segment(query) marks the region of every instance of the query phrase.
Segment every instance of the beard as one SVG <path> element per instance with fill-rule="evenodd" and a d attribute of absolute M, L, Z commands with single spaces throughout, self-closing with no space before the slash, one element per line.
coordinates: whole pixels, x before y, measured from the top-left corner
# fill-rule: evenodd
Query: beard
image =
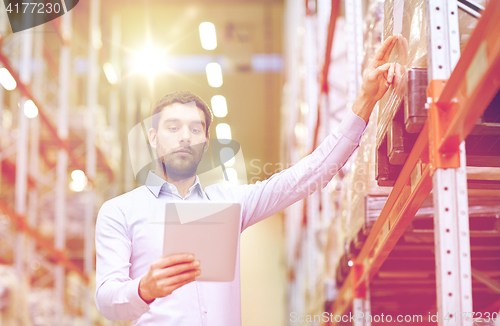
<path fill-rule="evenodd" d="M 181 180 L 193 177 L 196 173 L 198 165 L 200 162 L 204 153 L 203 148 L 205 143 L 198 144 L 188 147 L 182 149 L 190 151 L 190 154 L 181 154 L 173 152 L 160 156 L 158 152 L 158 148 L 162 148 L 160 143 L 158 140 L 158 145 L 156 152 L 158 158 L 158 162 L 162 168 L 164 173 L 169 179 L 176 180 Z"/>

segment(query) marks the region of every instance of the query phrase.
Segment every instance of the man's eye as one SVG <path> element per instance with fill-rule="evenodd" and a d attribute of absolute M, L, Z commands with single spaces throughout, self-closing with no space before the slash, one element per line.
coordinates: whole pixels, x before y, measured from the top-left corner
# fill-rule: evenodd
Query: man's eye
<path fill-rule="evenodd" d="M 201 129 L 195 128 L 193 128 L 192 131 L 193 133 L 197 133 L 201 132 Z"/>
<path fill-rule="evenodd" d="M 172 131 L 176 131 L 179 129 L 177 127 L 171 126 L 173 127 L 168 127 L 168 130 Z"/>

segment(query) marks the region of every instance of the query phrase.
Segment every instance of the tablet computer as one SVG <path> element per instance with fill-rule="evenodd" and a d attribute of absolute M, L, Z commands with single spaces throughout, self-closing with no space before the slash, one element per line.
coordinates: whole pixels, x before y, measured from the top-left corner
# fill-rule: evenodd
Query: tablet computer
<path fill-rule="evenodd" d="M 201 273 L 195 280 L 202 281 L 208 281 L 229 282 L 234 280 L 235 274 L 236 260 L 240 229 L 240 212 L 241 208 L 239 203 L 230 203 L 212 202 L 180 201 L 166 203 L 163 256 L 181 253 L 194 253 L 195 260 L 199 260 Z"/>

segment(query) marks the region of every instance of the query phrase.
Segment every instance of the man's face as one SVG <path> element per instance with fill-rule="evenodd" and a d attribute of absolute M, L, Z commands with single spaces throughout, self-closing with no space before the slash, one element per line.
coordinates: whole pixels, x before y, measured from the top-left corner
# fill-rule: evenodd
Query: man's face
<path fill-rule="evenodd" d="M 204 153 L 208 147 L 208 136 L 205 132 L 206 128 L 206 123 L 203 111 L 193 104 L 186 104 L 174 103 L 164 108 L 159 119 L 158 130 L 151 129 L 149 135 L 151 146 L 156 149 L 156 154 L 162 165 L 164 171 L 169 178 L 178 179 L 178 180 L 188 178 L 195 175 L 197 167 Z"/>

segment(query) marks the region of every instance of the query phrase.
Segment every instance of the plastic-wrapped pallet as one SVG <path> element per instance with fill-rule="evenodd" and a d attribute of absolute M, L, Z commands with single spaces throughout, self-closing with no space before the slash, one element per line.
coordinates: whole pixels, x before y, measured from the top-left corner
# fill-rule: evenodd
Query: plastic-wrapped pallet
<path fill-rule="evenodd" d="M 342 183 L 340 177 L 336 175 L 327 188 L 328 193 L 330 210 L 332 216 L 329 220 L 329 223 L 327 227 L 327 236 L 325 248 L 326 252 L 325 273 L 327 279 L 334 279 L 337 263 L 344 251 L 342 244 L 346 234 L 341 230 L 340 206 L 341 200 L 340 196 L 342 193 Z"/>
<path fill-rule="evenodd" d="M 0 265 L 0 324 L 3 326 L 13 326 L 24 325 L 29 326 L 33 325 L 29 316 L 27 302 L 27 286 L 18 277 L 14 268 L 8 265 Z"/>
<path fill-rule="evenodd" d="M 375 136 L 377 128 L 377 108 L 375 108 L 365 132 L 361 139 L 358 152 L 353 161 L 352 167 L 349 178 L 350 186 L 350 197 L 348 209 L 349 213 L 345 214 L 346 220 L 346 237 L 349 242 L 353 241 L 361 230 L 367 226 L 368 218 L 366 207 L 368 201 L 372 198 L 384 197 L 389 195 L 393 187 L 381 187 L 377 185 L 375 178 L 375 157 L 376 153 L 375 140 Z"/>
<path fill-rule="evenodd" d="M 384 0 L 374 0 L 369 3 L 365 20 L 366 24 L 363 41 L 363 46 L 364 58 L 362 64 L 362 71 L 364 71 L 371 60 L 374 56 L 377 50 L 380 46 L 382 41 L 383 34 L 384 14 Z"/>
<path fill-rule="evenodd" d="M 345 235 L 344 243 L 349 245 L 356 236 L 360 230 L 364 227 L 366 218 L 365 209 L 368 196 L 386 196 L 392 188 L 378 186 L 375 179 L 375 136 L 377 129 L 377 114 L 378 108 L 375 107 L 366 130 L 360 141 L 360 146 L 356 153 L 351 159 L 351 168 L 344 180 L 344 187 L 346 191 L 343 203 L 344 207 L 342 211 L 342 224 Z M 374 0 L 369 3 L 366 15 L 364 41 L 363 45 L 364 55 L 362 66 L 363 72 L 371 60 L 382 43 L 384 16 L 384 0 Z"/>
<path fill-rule="evenodd" d="M 349 272 L 349 266 L 347 265 L 348 257 L 348 253 L 346 249 L 346 245 L 348 242 L 347 236 L 348 232 L 348 224 L 350 212 L 351 189 L 350 189 L 352 177 L 351 170 L 344 177 L 342 181 L 342 186 L 340 196 L 340 205 L 339 209 L 340 213 L 340 218 L 337 225 L 337 240 L 336 245 L 338 249 L 337 261 L 335 265 L 336 273 L 336 282 L 338 287 L 340 287 Z M 352 155 L 357 155 L 358 151 Z"/>
<path fill-rule="evenodd" d="M 379 117 L 377 133 L 377 148 L 382 144 L 389 124 L 393 119 L 401 104 L 408 84 L 408 73 L 410 69 L 427 69 L 427 30 L 425 4 L 425 0 L 386 0 L 384 6 L 384 23 L 383 40 L 394 34 L 401 34 L 403 37 L 399 39 L 388 61 L 397 63 L 396 70 L 396 75 L 392 86 L 379 103 Z M 477 19 L 458 9 L 459 29 L 461 50 L 463 49 L 474 28 L 477 23 Z M 478 0 L 478 4 L 485 5 L 486 0 Z"/>
<path fill-rule="evenodd" d="M 348 261 L 351 254 L 348 248 L 350 243 L 363 226 L 365 221 L 365 196 L 370 194 L 387 195 L 391 188 L 378 187 L 375 180 L 375 138 L 377 118 L 377 108 L 375 108 L 367 128 L 361 140 L 359 149 L 354 153 L 349 162 L 350 169 L 343 178 L 341 188 L 339 210 L 340 219 L 335 226 L 337 230 L 337 238 L 335 243 L 337 254 L 335 265 L 337 285 L 341 284 L 349 271 Z M 372 0 L 368 5 L 363 47 L 364 57 L 362 68 L 364 70 L 373 57 L 381 44 L 384 18 L 384 0 Z"/>

